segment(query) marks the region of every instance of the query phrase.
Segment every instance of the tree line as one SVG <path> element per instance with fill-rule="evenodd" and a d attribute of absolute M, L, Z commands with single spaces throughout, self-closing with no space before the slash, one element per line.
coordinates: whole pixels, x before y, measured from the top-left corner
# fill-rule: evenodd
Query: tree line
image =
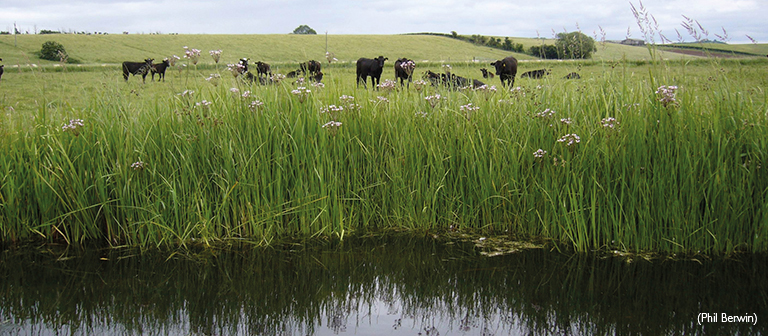
<path fill-rule="evenodd" d="M 441 33 L 416 33 L 419 35 L 432 35 L 452 38 L 472 43 L 477 45 L 495 48 L 513 52 L 523 53 L 537 57 L 547 59 L 586 59 L 591 58 L 593 52 L 597 51 L 594 39 L 580 32 L 562 33 L 557 34 L 557 38 L 554 45 L 543 44 L 539 46 L 532 46 L 526 49 L 522 43 L 516 43 L 508 37 L 504 37 L 504 39 L 476 34 L 470 36 L 464 35 L 459 35 L 455 30 L 449 34 Z"/>

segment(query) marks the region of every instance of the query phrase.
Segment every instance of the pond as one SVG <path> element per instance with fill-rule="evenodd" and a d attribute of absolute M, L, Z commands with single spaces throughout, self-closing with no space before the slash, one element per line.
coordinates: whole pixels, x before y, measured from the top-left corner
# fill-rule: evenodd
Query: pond
<path fill-rule="evenodd" d="M 484 335 L 573 335 L 768 334 L 765 313 L 768 309 L 768 260 L 763 256 L 747 255 L 728 259 L 644 260 L 561 252 L 547 248 L 536 248 L 488 258 L 474 243 L 410 237 L 373 237 L 265 247 L 200 248 L 168 251 L 120 249 L 78 249 L 50 246 L 5 249 L 0 257 L 0 335 Z"/>

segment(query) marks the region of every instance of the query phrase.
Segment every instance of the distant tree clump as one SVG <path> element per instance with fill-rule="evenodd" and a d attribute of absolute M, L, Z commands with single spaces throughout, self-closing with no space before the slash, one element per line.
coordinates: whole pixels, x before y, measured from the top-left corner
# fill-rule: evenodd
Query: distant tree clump
<path fill-rule="evenodd" d="M 41 30 L 40 30 L 39 34 L 58 34 L 62 33 L 60 31 L 56 31 L 43 29 Z"/>
<path fill-rule="evenodd" d="M 48 41 L 43 44 L 38 56 L 42 59 L 54 61 L 61 61 L 62 59 L 67 57 L 66 51 L 63 45 L 57 42 L 53 41 Z"/>
<path fill-rule="evenodd" d="M 539 46 L 533 46 L 528 49 L 528 54 L 545 59 L 557 59 L 561 58 L 559 51 L 557 47 L 553 45 L 543 45 Z"/>
<path fill-rule="evenodd" d="M 295 29 L 292 33 L 293 34 L 307 34 L 316 35 L 317 33 L 315 30 L 306 25 L 301 25 Z"/>
<path fill-rule="evenodd" d="M 597 51 L 596 44 L 593 38 L 586 35 L 580 32 L 573 32 L 569 33 L 561 33 L 557 34 L 557 40 L 555 44 L 560 55 L 560 58 L 567 59 L 585 59 L 590 58 L 593 52 Z"/>

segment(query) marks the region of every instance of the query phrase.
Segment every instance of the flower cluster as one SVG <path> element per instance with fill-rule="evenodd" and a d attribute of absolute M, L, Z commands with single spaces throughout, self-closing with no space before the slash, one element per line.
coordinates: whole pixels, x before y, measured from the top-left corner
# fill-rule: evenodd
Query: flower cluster
<path fill-rule="evenodd" d="M 425 118 L 429 115 L 425 112 L 421 111 L 415 113 L 415 116 Z"/>
<path fill-rule="evenodd" d="M 355 99 L 354 96 L 347 95 L 343 95 L 338 98 L 344 103 L 347 104 L 354 102 Z"/>
<path fill-rule="evenodd" d="M 543 118 L 548 118 L 555 117 L 553 116 L 557 113 L 555 111 L 548 108 L 543 111 L 539 113 L 537 113 L 533 115 L 534 117 Z"/>
<path fill-rule="evenodd" d="M 138 161 L 131 164 L 131 168 L 135 170 L 143 170 L 145 167 L 145 163 L 142 161 Z"/>
<path fill-rule="evenodd" d="M 463 111 L 469 112 L 479 110 L 479 107 L 477 106 L 473 106 L 473 104 L 472 103 L 468 103 L 468 104 L 460 106 L 460 110 Z"/>
<path fill-rule="evenodd" d="M 417 91 L 421 91 L 425 85 L 426 86 L 428 84 L 426 81 L 422 80 L 415 80 L 417 81 L 413 81 L 414 86 Z"/>
<path fill-rule="evenodd" d="M 232 73 L 234 77 L 236 77 L 245 72 L 245 67 L 244 65 L 240 63 L 235 63 L 237 64 L 228 64 L 226 69 Z"/>
<path fill-rule="evenodd" d="M 329 122 L 323 125 L 322 124 L 322 128 L 326 129 L 333 135 L 335 135 L 339 128 L 341 127 L 342 123 L 337 121 L 329 121 Z"/>
<path fill-rule="evenodd" d="M 320 82 L 315 82 L 317 83 L 312 83 L 311 85 L 316 88 L 321 89 L 319 88 L 323 88 L 325 87 L 324 83 Z"/>
<path fill-rule="evenodd" d="M 560 119 L 560 121 L 562 124 L 569 125 L 573 123 L 571 122 L 573 122 L 571 118 L 564 118 Z"/>
<path fill-rule="evenodd" d="M 385 92 L 389 92 L 395 89 L 396 89 L 396 84 L 398 83 L 394 80 L 388 79 L 384 81 L 384 82 L 377 85 L 378 88 L 385 90 Z"/>
<path fill-rule="evenodd" d="M 345 109 L 344 108 L 343 106 L 332 105 L 328 105 L 328 106 L 322 109 L 321 109 L 320 113 L 324 114 L 325 113 L 330 113 L 331 115 L 335 115 L 335 113 L 340 112 L 341 112 Z"/>
<path fill-rule="evenodd" d="M 534 152 L 533 151 L 533 156 L 536 158 L 540 159 L 544 157 L 547 153 L 548 152 L 543 150 L 543 149 L 539 149 Z"/>
<path fill-rule="evenodd" d="M 612 117 L 602 118 L 601 123 L 602 127 L 609 128 L 613 129 L 618 123 L 615 118 Z"/>
<path fill-rule="evenodd" d="M 338 60 L 332 52 L 326 52 L 325 56 L 329 64 L 334 61 L 338 61 Z"/>
<path fill-rule="evenodd" d="M 497 92 L 497 89 L 495 85 L 489 86 L 486 84 L 483 85 L 473 89 L 476 91 L 481 91 L 486 92 L 493 93 Z"/>
<path fill-rule="evenodd" d="M 186 46 L 182 47 L 185 51 L 184 57 L 188 59 L 194 64 L 196 65 L 201 54 L 201 50 L 192 48 L 193 49 L 191 49 Z"/>
<path fill-rule="evenodd" d="M 186 90 L 178 94 L 179 95 L 184 98 L 191 98 L 195 91 L 191 90 Z"/>
<path fill-rule="evenodd" d="M 210 50 L 209 53 L 212 57 L 215 63 L 218 63 L 220 59 L 222 51 L 223 50 Z"/>
<path fill-rule="evenodd" d="M 241 97 L 244 98 L 251 98 L 252 96 L 252 95 L 251 91 L 246 91 L 242 93 Z"/>
<path fill-rule="evenodd" d="M 412 74 L 416 66 L 416 64 L 415 62 L 411 60 L 407 60 L 407 61 L 400 64 L 400 66 L 408 75 Z"/>
<path fill-rule="evenodd" d="M 255 100 L 249 104 L 249 108 L 253 111 L 256 111 L 263 107 L 264 103 L 258 100 Z"/>
<path fill-rule="evenodd" d="M 431 96 L 425 97 L 425 100 L 427 100 L 432 108 L 433 108 L 439 103 L 441 99 L 445 101 L 446 97 L 444 97 L 439 94 L 436 94 Z"/>
<path fill-rule="evenodd" d="M 65 132 L 70 132 L 76 136 L 78 136 L 81 128 L 84 127 L 84 121 L 81 119 L 71 119 L 68 124 L 62 126 L 62 130 Z"/>
<path fill-rule="evenodd" d="M 664 107 L 671 105 L 677 105 L 676 96 L 676 92 L 678 88 L 677 86 L 660 86 L 655 93 L 657 94 L 658 100 L 662 103 Z"/>
<path fill-rule="evenodd" d="M 218 86 L 221 76 L 218 74 L 210 74 L 210 76 L 205 80 L 207 81 L 213 85 L 216 86 Z"/>
<path fill-rule="evenodd" d="M 176 62 L 181 59 L 180 58 L 180 57 L 174 54 L 168 59 L 169 61 L 169 65 L 171 66 L 175 66 Z"/>
<path fill-rule="evenodd" d="M 286 76 L 282 74 L 277 73 L 270 76 L 270 78 L 271 82 L 275 84 L 279 83 L 280 82 L 286 78 Z"/>
<path fill-rule="evenodd" d="M 312 91 L 310 90 L 305 87 L 298 87 L 298 88 L 291 91 L 292 94 L 298 97 L 299 101 L 303 103 Z"/>
<path fill-rule="evenodd" d="M 202 100 L 202 101 L 195 104 L 195 107 L 207 108 L 211 106 L 209 105 L 212 105 L 212 102 L 206 100 Z"/>
<path fill-rule="evenodd" d="M 232 89 L 231 87 L 229 91 L 233 93 L 234 94 L 239 94 L 240 92 L 241 91 L 237 88 L 233 87 Z"/>
<path fill-rule="evenodd" d="M 567 146 L 571 146 L 575 144 L 580 143 L 580 138 L 578 135 L 574 134 L 566 134 L 556 141 L 559 142 L 567 144 L 565 145 Z"/>

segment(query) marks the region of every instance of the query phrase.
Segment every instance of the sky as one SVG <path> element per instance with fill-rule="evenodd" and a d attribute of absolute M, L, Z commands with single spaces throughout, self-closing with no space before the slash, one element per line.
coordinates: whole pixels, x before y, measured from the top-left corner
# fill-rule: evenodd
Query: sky
<path fill-rule="evenodd" d="M 732 43 L 768 43 L 768 25 L 764 24 L 768 9 L 768 0 L 655 0 L 637 1 L 592 0 L 588 1 L 556 0 L 435 0 L 413 1 L 364 0 L 348 1 L 298 0 L 224 1 L 166 0 L 142 1 L 123 0 L 61 1 L 18 1 L 0 0 L 0 30 L 12 31 L 15 23 L 21 33 L 46 30 L 121 33 L 238 34 L 282 34 L 291 32 L 300 25 L 308 25 L 320 34 L 394 34 L 421 32 L 456 33 L 463 35 L 473 35 L 553 38 L 557 33 L 579 31 L 598 40 L 621 40 L 628 37 L 649 40 L 643 32 L 660 32 L 667 40 L 691 42 L 696 40 L 695 36 Z M 697 31 L 690 31 L 683 25 L 690 21 Z M 641 20 L 637 20 L 631 6 L 641 12 Z M 660 34 L 653 34 L 653 42 L 663 42 Z"/>

